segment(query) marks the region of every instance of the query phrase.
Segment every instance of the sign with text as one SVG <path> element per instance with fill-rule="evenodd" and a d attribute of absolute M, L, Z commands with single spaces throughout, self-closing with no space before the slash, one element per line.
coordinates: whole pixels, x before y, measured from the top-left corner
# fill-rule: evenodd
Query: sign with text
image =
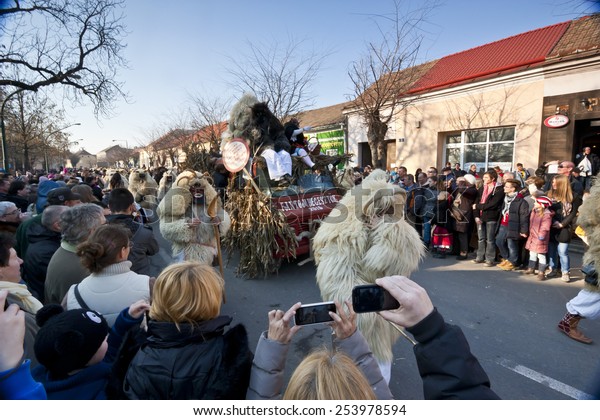
<path fill-rule="evenodd" d="M 243 169 L 248 161 L 250 154 L 249 148 L 246 142 L 240 138 L 236 138 L 226 143 L 222 152 L 223 164 L 229 172 L 236 173 Z"/>
<path fill-rule="evenodd" d="M 547 127 L 552 128 L 559 128 L 563 127 L 569 123 L 569 118 L 566 116 L 561 114 L 557 114 L 546 118 L 544 121 L 544 125 Z"/>

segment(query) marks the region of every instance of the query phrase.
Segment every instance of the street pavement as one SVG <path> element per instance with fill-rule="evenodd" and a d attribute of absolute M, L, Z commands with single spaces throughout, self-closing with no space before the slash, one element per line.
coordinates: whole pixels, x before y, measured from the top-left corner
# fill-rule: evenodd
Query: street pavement
<path fill-rule="evenodd" d="M 567 285 L 558 278 L 541 282 L 518 271 L 506 272 L 496 267 L 486 268 L 469 260 L 457 261 L 454 256 L 439 260 L 427 255 L 412 278 L 427 290 L 434 304 L 449 323 L 460 326 L 468 340 L 472 351 L 489 375 L 493 389 L 502 399 L 517 400 L 554 400 L 587 398 L 592 392 L 592 384 L 600 375 L 597 347 L 600 340 L 600 321 L 584 320 L 579 324 L 584 333 L 595 340 L 594 344 L 586 345 L 573 341 L 558 331 L 556 325 L 565 313 L 565 303 L 577 294 L 583 285 L 583 277 L 579 271 L 583 247 L 577 242 L 570 251 L 573 281 Z M 247 279 L 235 275 L 237 260 L 234 254 L 225 269 L 226 300 L 221 313 L 234 317 L 233 323 L 243 323 L 248 331 L 250 346 L 253 350 L 260 335 L 267 327 L 267 312 L 273 309 L 287 310 L 295 302 L 311 303 L 322 301 L 315 280 L 315 267 L 312 262 L 299 266 L 294 262 L 285 262 L 277 274 L 270 275 L 265 278 Z M 412 343 L 401 337 L 395 345 L 390 388 L 396 399 L 423 399 L 422 384 L 413 354 Z M 331 347 L 331 330 L 327 325 L 304 326 L 293 339 L 287 359 L 286 374 L 288 378 L 303 357 L 317 347 Z M 161 237 L 157 225 L 154 229 L 162 249 L 152 260 L 157 272 L 171 262 L 169 244 Z"/>

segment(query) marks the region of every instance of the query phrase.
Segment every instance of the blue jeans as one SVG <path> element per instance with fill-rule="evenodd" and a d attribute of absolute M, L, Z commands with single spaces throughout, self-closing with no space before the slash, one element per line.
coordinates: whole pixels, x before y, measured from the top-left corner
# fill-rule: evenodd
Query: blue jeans
<path fill-rule="evenodd" d="M 569 243 L 562 243 L 558 242 L 550 241 L 548 250 L 549 262 L 549 267 L 553 270 L 558 269 L 557 262 L 560 261 L 561 273 L 568 273 L 570 269 L 570 260 L 568 252 Z"/>
<path fill-rule="evenodd" d="M 431 242 L 431 234 L 432 226 L 431 222 L 433 218 L 429 216 L 425 216 L 423 220 L 423 240 L 428 246 Z"/>
<path fill-rule="evenodd" d="M 584 191 L 589 191 L 589 190 L 591 186 L 591 181 L 592 177 L 590 176 L 586 176 L 584 177 L 580 177 L 579 179 L 583 185 Z"/>
<path fill-rule="evenodd" d="M 514 265 L 516 265 L 518 260 L 519 254 L 519 249 L 518 244 L 519 240 L 511 239 L 507 238 L 508 232 L 507 226 L 500 225 L 496 238 L 495 243 L 499 250 L 501 257 L 509 261 Z"/>
<path fill-rule="evenodd" d="M 485 260 L 489 262 L 494 262 L 496 253 L 495 242 L 496 229 L 498 221 L 490 221 L 488 222 L 482 222 L 481 224 L 477 224 L 478 242 L 478 246 L 476 259 L 480 261 Z"/>

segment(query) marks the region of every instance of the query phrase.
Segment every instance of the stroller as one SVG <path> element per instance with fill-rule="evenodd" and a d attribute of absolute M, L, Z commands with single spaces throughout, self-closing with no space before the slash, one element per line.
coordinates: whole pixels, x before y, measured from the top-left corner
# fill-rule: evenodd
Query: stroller
<path fill-rule="evenodd" d="M 439 225 L 435 225 L 432 229 L 432 238 L 431 242 L 432 250 L 432 256 L 436 258 L 445 258 L 447 254 L 452 251 L 453 241 L 453 233 L 448 231 L 446 228 Z"/>

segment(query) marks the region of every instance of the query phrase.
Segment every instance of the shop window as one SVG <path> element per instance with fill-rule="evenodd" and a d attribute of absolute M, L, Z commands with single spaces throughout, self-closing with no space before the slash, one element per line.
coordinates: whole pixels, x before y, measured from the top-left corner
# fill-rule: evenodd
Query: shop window
<path fill-rule="evenodd" d="M 456 162 L 460 163 L 462 168 L 466 168 L 472 164 L 476 164 L 479 170 L 483 170 L 495 166 L 499 166 L 505 170 L 511 170 L 514 158 L 515 132 L 515 127 L 500 127 L 487 129 L 467 130 L 446 136 L 445 147 L 445 161 Z"/>

